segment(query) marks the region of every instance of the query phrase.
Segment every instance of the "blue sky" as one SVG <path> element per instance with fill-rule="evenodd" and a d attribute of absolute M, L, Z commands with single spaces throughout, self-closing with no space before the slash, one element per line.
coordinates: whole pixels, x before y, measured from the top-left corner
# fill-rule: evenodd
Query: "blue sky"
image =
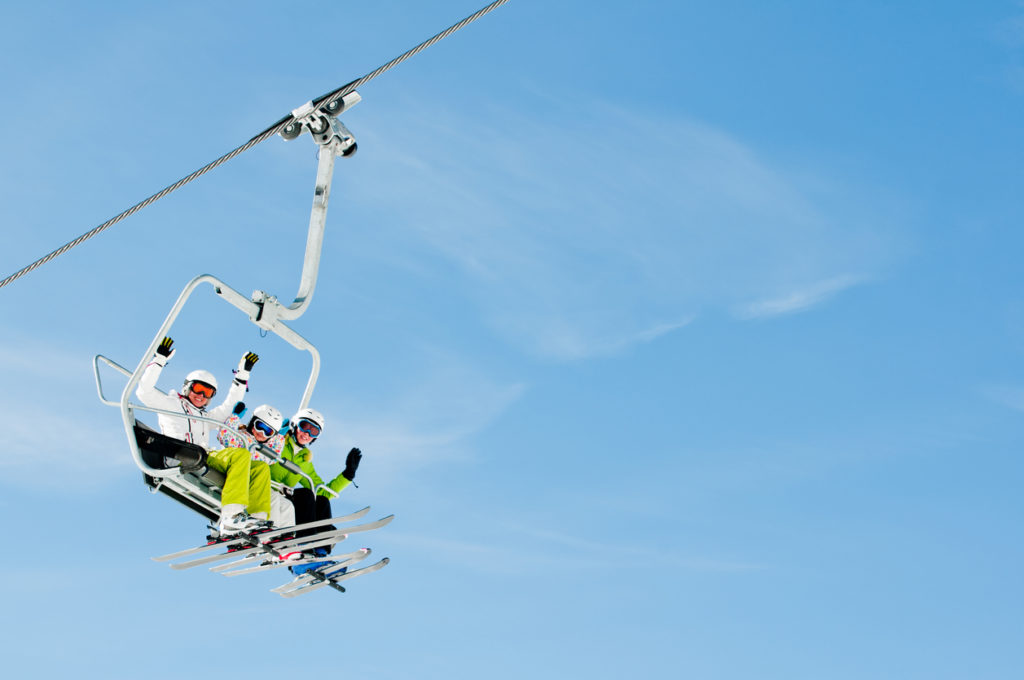
<path fill-rule="evenodd" d="M 147 558 L 197 543 L 204 533 L 198 517 L 146 492 L 130 459 L 117 411 L 99 404 L 89 364 L 95 353 L 133 367 L 188 279 L 209 271 L 245 293 L 260 288 L 289 300 L 297 287 L 316 163 L 312 142 L 272 139 L 0 291 L 0 406 L 9 425 L 0 478 L 12 535 L 0 557 L 0 638 L 8 671 L 45 677 L 183 677 L 186 662 L 164 663 L 168 649 L 198 655 L 189 677 L 276 676 L 299 669 L 380 678 L 963 678 L 1016 678 L 1024 658 L 1021 526 L 1024 312 L 1020 275 L 1024 90 L 1024 3 L 536 3 L 515 1 L 361 88 L 364 101 L 344 117 L 361 150 L 337 165 L 319 285 L 308 313 L 294 324 L 324 355 L 315 404 L 329 420 L 315 454 L 321 475 L 337 474 L 351 445 L 366 453 L 357 481 L 334 505 L 339 514 L 369 504 L 395 522 L 358 540 L 393 563 L 338 596 L 321 592 L 288 602 L 266 592 L 283 577 L 175 573 Z M 4 101 L 0 127 L 0 272 L 4 277 L 243 142 L 307 100 L 368 72 L 480 7 L 465 1 L 329 3 L 315 11 L 284 11 L 275 3 L 55 3 L 5 6 L 0 41 Z M 188 308 L 173 331 L 179 348 L 160 385 L 171 389 L 195 366 L 226 376 L 247 349 L 260 353 L 249 400 L 296 408 L 308 362 L 206 293 Z"/>

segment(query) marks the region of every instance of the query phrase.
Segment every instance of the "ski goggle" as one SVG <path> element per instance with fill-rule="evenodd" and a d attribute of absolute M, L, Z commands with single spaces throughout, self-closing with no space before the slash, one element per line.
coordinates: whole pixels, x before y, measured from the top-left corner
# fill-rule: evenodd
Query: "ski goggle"
<path fill-rule="evenodd" d="M 216 388 L 203 382 L 193 381 L 190 386 L 190 391 L 195 394 L 208 398 L 212 398 L 216 392 Z"/>
<path fill-rule="evenodd" d="M 306 420 L 300 420 L 298 424 L 298 429 L 314 438 L 318 437 L 321 431 L 321 428 L 313 422 Z"/>
<path fill-rule="evenodd" d="M 254 431 L 259 432 L 268 437 L 270 437 L 276 434 L 276 430 L 268 424 L 261 420 L 255 419 L 252 425 Z"/>

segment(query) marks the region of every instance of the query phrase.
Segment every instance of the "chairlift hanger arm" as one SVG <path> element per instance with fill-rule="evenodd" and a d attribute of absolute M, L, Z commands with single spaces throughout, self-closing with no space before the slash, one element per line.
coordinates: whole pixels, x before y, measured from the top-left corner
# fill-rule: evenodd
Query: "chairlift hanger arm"
<path fill-rule="evenodd" d="M 260 307 L 259 312 L 250 318 L 263 328 L 274 324 L 278 319 L 293 320 L 301 316 L 311 301 L 317 280 L 335 161 L 338 156 L 348 157 L 355 153 L 357 146 L 354 136 L 334 115 L 325 115 L 311 102 L 293 112 L 297 122 L 293 124 L 293 133 L 281 135 L 287 139 L 293 139 L 306 128 L 320 146 L 320 150 L 305 253 L 298 291 L 293 302 L 285 308 L 276 298 L 261 291 L 255 291 L 251 300 Z M 337 100 L 336 113 L 346 111 L 360 101 L 361 97 L 354 91 Z"/>

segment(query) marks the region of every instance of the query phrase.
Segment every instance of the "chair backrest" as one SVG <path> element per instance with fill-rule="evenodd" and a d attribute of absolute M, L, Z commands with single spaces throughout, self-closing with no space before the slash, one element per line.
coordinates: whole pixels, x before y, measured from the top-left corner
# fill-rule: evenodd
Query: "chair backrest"
<path fill-rule="evenodd" d="M 198 468 L 204 464 L 206 457 L 206 452 L 201 446 L 159 433 L 143 423 L 136 421 L 133 428 L 136 440 L 143 458 L 147 464 L 155 468 L 166 468 L 163 458 L 167 457 L 176 459 L 186 468 Z"/>
<path fill-rule="evenodd" d="M 225 482 L 225 474 L 213 469 L 203 470 L 207 454 L 201 446 L 165 435 L 136 420 L 133 428 L 140 455 L 148 467 L 166 470 L 165 457 L 174 458 L 181 462 L 182 476 L 157 478 L 143 473 L 144 481 L 150 488 L 161 492 L 211 520 L 217 520 L 221 491 Z"/>

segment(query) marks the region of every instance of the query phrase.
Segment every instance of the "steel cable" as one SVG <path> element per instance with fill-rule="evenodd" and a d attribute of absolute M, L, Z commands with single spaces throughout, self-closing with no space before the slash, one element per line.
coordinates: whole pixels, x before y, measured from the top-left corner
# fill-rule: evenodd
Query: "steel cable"
<path fill-rule="evenodd" d="M 295 119 L 293 115 L 288 115 L 266 130 L 250 139 L 249 141 L 144 200 L 4 279 L 0 283 L 1 288 L 29 273 L 92 237 L 178 189 L 276 134 Z M 510 0 L 496 0 L 483 8 L 359 79 L 312 101 L 317 108 L 325 108 L 379 75 L 434 44 L 505 3 Z"/>

